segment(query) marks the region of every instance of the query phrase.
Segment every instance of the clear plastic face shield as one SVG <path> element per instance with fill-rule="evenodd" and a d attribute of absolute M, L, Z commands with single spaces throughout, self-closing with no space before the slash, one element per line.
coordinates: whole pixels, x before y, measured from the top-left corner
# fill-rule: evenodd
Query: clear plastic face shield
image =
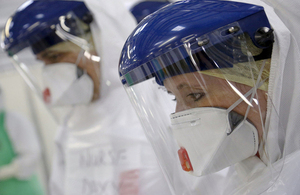
<path fill-rule="evenodd" d="M 39 25 L 35 35 L 30 36 L 28 41 L 23 41 L 30 46 L 10 56 L 14 65 L 31 89 L 50 107 L 63 106 L 70 106 L 89 103 L 99 98 L 100 94 L 100 58 L 96 52 L 91 31 L 88 23 L 77 16 L 76 12 L 69 11 L 55 20 L 49 22 L 44 25 Z M 12 24 L 8 21 L 6 25 L 7 29 L 3 31 L 4 36 L 9 37 L 9 28 Z M 26 31 L 30 32 L 30 28 L 34 29 L 37 26 L 29 26 Z M 42 14 L 35 17 L 43 17 Z M 28 19 L 24 16 L 24 20 Z"/>
<path fill-rule="evenodd" d="M 184 41 L 183 45 L 165 53 L 123 75 L 123 82 L 129 96 L 143 124 L 145 131 L 155 150 L 162 167 L 171 186 L 176 194 L 196 194 L 214 192 L 216 185 L 221 183 L 228 185 L 228 194 L 239 194 L 250 189 L 255 192 L 255 182 L 260 178 L 267 182 L 263 189 L 257 189 L 258 194 L 268 189 L 278 176 L 280 168 L 275 168 L 271 165 L 268 150 L 267 138 L 271 123 L 279 125 L 278 116 L 273 113 L 270 117 L 270 111 L 275 109 L 272 105 L 272 101 L 268 95 L 268 85 L 270 65 L 270 59 L 260 59 L 264 51 L 253 45 L 251 38 L 242 31 L 238 23 L 232 23 L 200 37 Z M 237 181 L 231 189 L 229 183 L 233 180 Z"/>

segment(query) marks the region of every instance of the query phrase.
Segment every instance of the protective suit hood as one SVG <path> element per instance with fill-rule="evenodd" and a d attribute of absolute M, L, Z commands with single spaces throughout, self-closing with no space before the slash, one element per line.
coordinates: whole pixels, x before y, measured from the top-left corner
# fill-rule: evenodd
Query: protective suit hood
<path fill-rule="evenodd" d="M 157 165 L 154 155 L 144 134 L 141 126 L 131 107 L 119 80 L 117 66 L 120 52 L 124 41 L 136 24 L 133 17 L 120 1 L 116 0 L 107 1 L 103 0 L 87 0 L 84 2 L 93 15 L 95 21 L 91 23 L 91 29 L 98 56 L 100 57 L 100 98 L 87 105 L 80 105 L 76 106 L 65 116 L 64 120 L 61 124 L 56 140 L 57 146 L 57 154 L 54 165 L 51 185 L 52 193 L 56 195 L 61 194 L 65 195 L 70 194 L 114 194 L 118 193 L 123 194 L 168 194 L 169 190 Z M 133 188 L 128 188 L 129 184 Z"/>

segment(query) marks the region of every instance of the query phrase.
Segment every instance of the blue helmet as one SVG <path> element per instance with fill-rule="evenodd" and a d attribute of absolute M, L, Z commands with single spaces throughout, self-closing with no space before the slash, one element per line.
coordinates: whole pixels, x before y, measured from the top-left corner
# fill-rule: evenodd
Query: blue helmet
<path fill-rule="evenodd" d="M 45 1 L 46 0 L 34 1 L 30 0 L 22 4 L 18 9 L 7 21 L 4 30 L 1 47 L 11 56 L 17 53 L 26 47 L 30 46 L 35 54 L 40 52 L 49 47 L 63 41 L 55 32 L 56 24 L 60 24 L 62 15 L 64 18 L 64 23 L 68 28 L 70 34 L 77 35 L 81 33 L 76 27 L 75 20 L 68 15 L 71 12 L 79 19 L 88 24 L 92 21 L 92 15 L 83 2 L 77 1 L 59 1 L 55 0 Z"/>
<path fill-rule="evenodd" d="M 156 11 L 161 8 L 170 3 L 171 2 L 165 1 L 142 1 L 144 2 L 140 2 L 132 7 L 130 10 L 132 14 L 133 14 L 136 19 L 138 23 L 148 15 Z"/>
<path fill-rule="evenodd" d="M 273 42 L 273 33 L 263 7 L 255 5 L 243 3 L 226 1 L 213 1 L 186 0 L 172 3 L 152 14 L 140 22 L 124 44 L 119 63 L 119 71 L 121 78 L 123 84 L 130 86 L 145 80 L 155 77 L 157 83 L 162 85 L 164 79 L 185 72 L 191 72 L 215 68 L 201 62 L 200 58 L 206 58 L 207 61 L 212 60 L 200 52 L 203 50 L 202 46 L 211 47 L 217 47 L 222 42 L 242 34 L 247 34 L 250 38 L 255 46 L 259 48 L 270 48 Z M 229 67 L 234 63 L 227 60 L 225 64 L 222 60 L 218 62 L 218 68 Z M 176 63 L 183 64 L 178 71 L 170 68 L 171 65 Z M 195 57 L 200 63 L 195 67 L 193 64 L 193 59 L 189 59 L 191 55 L 196 55 Z M 207 34 L 223 27 L 218 36 Z M 241 51 L 239 60 L 242 61 L 247 57 Z M 230 49 L 225 56 L 232 56 Z M 202 36 L 208 36 L 204 40 Z M 185 47 L 189 44 L 189 50 Z"/>

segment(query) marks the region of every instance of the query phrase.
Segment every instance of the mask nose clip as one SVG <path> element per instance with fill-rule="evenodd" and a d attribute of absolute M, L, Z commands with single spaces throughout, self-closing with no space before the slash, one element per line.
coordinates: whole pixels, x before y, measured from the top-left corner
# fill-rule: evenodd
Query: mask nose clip
<path fill-rule="evenodd" d="M 178 151 L 178 153 L 181 164 L 183 170 L 189 172 L 189 171 L 193 171 L 193 168 L 191 163 L 187 152 L 185 148 L 181 147 Z"/>

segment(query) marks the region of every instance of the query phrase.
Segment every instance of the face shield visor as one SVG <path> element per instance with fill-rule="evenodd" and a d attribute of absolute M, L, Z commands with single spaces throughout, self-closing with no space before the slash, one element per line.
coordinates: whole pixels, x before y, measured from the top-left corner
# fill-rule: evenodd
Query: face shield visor
<path fill-rule="evenodd" d="M 217 194 L 215 185 L 225 184 L 227 194 L 239 194 L 249 190 L 258 194 L 268 189 L 278 176 L 278 169 L 271 166 L 266 140 L 270 126 L 270 119 L 274 125 L 279 123 L 277 114 L 270 116 L 270 111 L 275 109 L 272 105 L 272 101 L 268 95 L 268 85 L 270 66 L 270 52 L 273 48 L 261 49 L 255 46 L 248 34 L 243 31 L 238 22 L 234 22 L 197 38 L 183 40 L 183 44 L 123 74 L 121 79 L 130 98 L 141 120 L 148 138 L 151 142 L 172 189 L 179 194 L 196 194 L 212 192 Z M 264 178 L 265 185 L 261 188 L 254 187 L 259 178 Z"/>
<path fill-rule="evenodd" d="M 100 94 L 99 91 L 100 58 L 96 52 L 91 31 L 89 25 L 92 21 L 92 17 L 85 6 L 83 2 L 63 1 L 48 2 L 30 1 L 20 7 L 17 13 L 9 19 L 3 32 L 2 47 L 7 51 L 11 58 L 15 67 L 33 91 L 49 106 L 69 106 L 81 104 L 86 104 L 98 98 Z M 32 15 L 33 19 L 28 19 L 27 14 Z M 17 29 L 22 25 L 24 29 Z M 43 10 L 48 10 L 43 15 Z"/>

